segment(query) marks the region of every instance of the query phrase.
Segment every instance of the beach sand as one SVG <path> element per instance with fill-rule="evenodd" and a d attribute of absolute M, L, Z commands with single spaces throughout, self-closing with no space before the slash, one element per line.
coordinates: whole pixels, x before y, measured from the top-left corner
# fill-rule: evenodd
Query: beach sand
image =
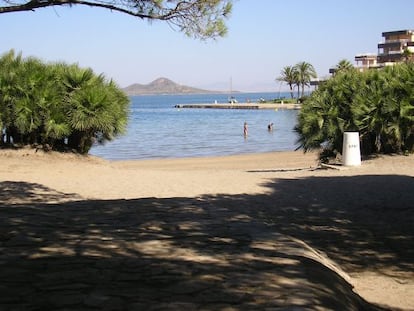
<path fill-rule="evenodd" d="M 363 161 L 362 166 L 336 169 L 319 169 L 316 153 L 280 152 L 222 157 L 126 161 L 112 162 L 92 157 L 24 150 L 0 150 L 0 280 L 0 309 L 30 310 L 47 306 L 52 309 L 163 310 L 260 310 L 276 308 L 290 308 L 318 310 L 414 310 L 414 156 L 383 156 Z"/>

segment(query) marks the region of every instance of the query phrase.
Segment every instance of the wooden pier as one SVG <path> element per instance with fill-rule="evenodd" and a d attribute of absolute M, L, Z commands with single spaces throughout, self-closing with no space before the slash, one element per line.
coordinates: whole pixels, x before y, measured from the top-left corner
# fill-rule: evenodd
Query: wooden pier
<path fill-rule="evenodd" d="M 266 103 L 260 104 L 244 103 L 230 104 L 232 103 L 226 104 L 214 103 L 212 104 L 180 104 L 173 106 L 176 108 L 183 108 L 206 109 L 271 109 L 275 110 L 282 109 L 300 109 L 302 105 L 298 104 L 282 104 Z"/>

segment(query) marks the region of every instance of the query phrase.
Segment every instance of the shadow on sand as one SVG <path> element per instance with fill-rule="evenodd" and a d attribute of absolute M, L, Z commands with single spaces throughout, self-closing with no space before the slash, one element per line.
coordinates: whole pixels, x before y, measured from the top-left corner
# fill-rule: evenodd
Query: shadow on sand
<path fill-rule="evenodd" d="M 274 191 L 267 195 L 223 195 L 194 198 L 149 198 L 129 200 L 83 200 L 64 202 L 72 195 L 57 192 L 42 185 L 20 182 L 0 182 L 0 189 L 0 294 L 0 309 L 9 310 L 264 310 L 269 309 L 298 310 L 383 310 L 366 302 L 353 292 L 345 277 L 329 269 L 312 254 L 312 248 L 324 253 L 346 271 L 378 271 L 400 278 L 402 271 L 414 273 L 413 228 L 414 179 L 408 176 L 311 177 L 300 179 L 278 179 L 266 185 Z M 295 242 L 296 238 L 311 247 Z M 46 204 L 47 200 L 61 203 Z"/>

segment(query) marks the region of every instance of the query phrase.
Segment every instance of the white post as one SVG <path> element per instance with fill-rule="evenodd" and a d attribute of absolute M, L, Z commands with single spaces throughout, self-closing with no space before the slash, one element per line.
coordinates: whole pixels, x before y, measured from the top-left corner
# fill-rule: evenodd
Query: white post
<path fill-rule="evenodd" d="M 343 141 L 342 160 L 342 164 L 345 166 L 360 166 L 361 164 L 360 145 L 359 136 L 359 132 L 344 132 Z"/>

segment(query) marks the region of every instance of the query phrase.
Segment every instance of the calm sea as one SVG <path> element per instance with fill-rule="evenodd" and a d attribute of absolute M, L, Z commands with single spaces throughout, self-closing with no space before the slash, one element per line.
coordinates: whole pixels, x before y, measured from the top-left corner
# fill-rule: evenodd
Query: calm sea
<path fill-rule="evenodd" d="M 297 137 L 293 130 L 296 123 L 298 111 L 292 110 L 277 110 L 199 109 L 178 109 L 173 107 L 178 104 L 195 103 L 226 103 L 229 95 L 223 94 L 209 94 L 207 95 L 168 95 L 136 96 L 131 97 L 130 116 L 126 134 L 104 145 L 97 145 L 91 149 L 90 154 L 110 160 L 121 160 L 163 158 L 199 157 L 264 152 L 294 150 Z M 245 102 L 249 100 L 256 103 L 260 98 L 271 99 L 278 97 L 279 93 L 237 93 L 232 95 L 240 102 Z M 243 134 L 243 125 L 245 121 L 248 125 L 248 135 L 246 139 Z M 266 126 L 270 123 L 274 123 L 273 131 L 269 132 Z M 280 94 L 287 97 L 288 94 Z"/>

